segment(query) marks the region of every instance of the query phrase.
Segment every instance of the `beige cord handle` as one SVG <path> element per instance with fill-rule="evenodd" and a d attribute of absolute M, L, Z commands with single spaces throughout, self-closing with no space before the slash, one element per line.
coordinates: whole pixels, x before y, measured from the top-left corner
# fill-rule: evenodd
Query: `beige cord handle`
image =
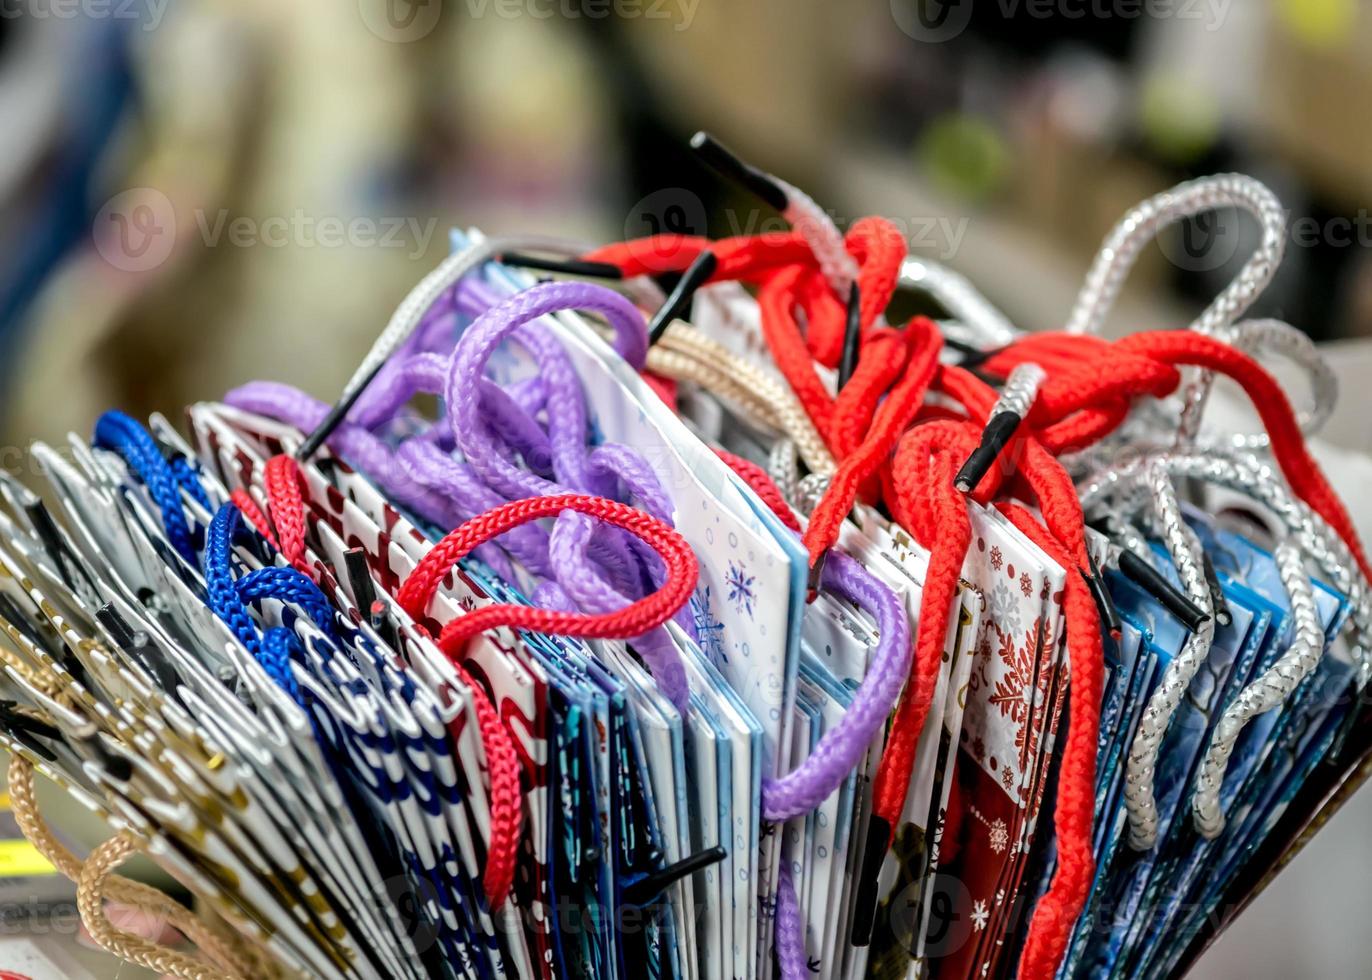
<path fill-rule="evenodd" d="M 789 437 L 810 471 L 828 473 L 834 471 L 835 463 L 819 432 L 789 388 L 692 327 L 678 321 L 670 326 L 659 343 L 650 348 L 647 364 L 650 370 L 677 380 L 688 380 L 733 403 L 751 417 Z"/>
<path fill-rule="evenodd" d="M 112 873 L 115 868 L 137 850 L 136 841 L 124 831 L 97 846 L 83 863 L 56 838 L 38 813 L 32 766 L 18 755 L 12 755 L 8 771 L 9 790 L 13 813 L 24 837 L 65 876 L 78 884 L 77 902 L 81 920 L 98 946 L 120 959 L 183 980 L 244 980 L 264 971 L 240 937 L 220 935 L 188 909 L 157 889 Z M 105 899 L 135 908 L 154 919 L 165 920 L 191 940 L 214 965 L 117 928 L 106 916 Z"/>

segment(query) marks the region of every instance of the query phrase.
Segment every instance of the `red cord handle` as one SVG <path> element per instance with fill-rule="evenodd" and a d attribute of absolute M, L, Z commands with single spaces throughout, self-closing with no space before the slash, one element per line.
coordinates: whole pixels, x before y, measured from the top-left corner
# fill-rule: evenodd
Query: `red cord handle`
<path fill-rule="evenodd" d="M 414 618 L 421 618 L 436 590 L 457 562 L 476 547 L 517 526 L 573 510 L 627 530 L 654 549 L 663 560 L 668 574 L 660 590 L 606 615 L 563 612 L 509 604 L 493 604 L 455 618 L 443 626 L 437 643 L 473 690 L 491 781 L 491 831 L 483 886 L 491 907 L 499 907 L 508 895 L 513 882 L 522 818 L 518 758 L 511 735 L 483 689 L 472 681 L 461 665 L 468 640 L 488 630 L 505 625 L 548 634 L 600 638 L 636 637 L 666 622 L 691 597 L 699 575 L 698 561 L 684 538 L 674 529 L 644 512 L 617 502 L 588 495 L 564 494 L 524 499 L 503 504 L 460 525 L 435 545 L 408 576 L 395 597 L 401 606 Z"/>

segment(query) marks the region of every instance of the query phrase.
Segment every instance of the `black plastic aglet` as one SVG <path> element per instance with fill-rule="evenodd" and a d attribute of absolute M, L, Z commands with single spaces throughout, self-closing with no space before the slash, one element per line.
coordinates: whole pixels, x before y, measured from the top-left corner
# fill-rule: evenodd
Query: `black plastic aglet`
<path fill-rule="evenodd" d="M 712 252 L 706 251 L 700 254 L 685 271 L 662 306 L 654 315 L 648 326 L 649 345 L 657 344 L 670 324 L 685 314 L 694 294 L 716 271 L 718 260 Z"/>
<path fill-rule="evenodd" d="M 847 313 L 840 365 L 837 380 L 837 388 L 840 392 L 850 381 L 858 362 L 861 343 L 861 310 L 859 286 L 855 281 L 851 287 L 847 303 Z"/>
<path fill-rule="evenodd" d="M 1087 554 L 1090 572 L 1082 572 L 1097 608 L 1102 622 L 1110 636 L 1117 641 L 1122 637 L 1122 622 L 1094 556 L 1088 549 Z"/>
<path fill-rule="evenodd" d="M 944 346 L 956 351 L 961 355 L 958 366 L 971 370 L 977 368 L 985 361 L 1003 351 L 1004 347 L 985 349 L 955 338 L 944 336 L 943 341 Z"/>
<path fill-rule="evenodd" d="M 623 276 L 622 270 L 615 264 L 577 259 L 552 259 L 515 252 L 506 252 L 499 256 L 499 261 L 504 264 L 522 268 L 583 277 L 613 280 L 621 280 Z"/>
<path fill-rule="evenodd" d="M 870 945 L 874 928 L 879 891 L 879 875 L 887 853 L 891 845 L 891 826 L 885 819 L 873 814 L 870 818 L 861 870 L 858 878 L 852 918 L 851 945 L 861 947 Z"/>
<path fill-rule="evenodd" d="M 94 752 L 99 758 L 102 766 L 108 775 L 120 782 L 127 782 L 133 774 L 133 767 L 131 762 L 126 758 L 112 752 L 100 743 L 98 734 L 91 742 Z"/>
<path fill-rule="evenodd" d="M 622 894 L 623 904 L 640 907 L 654 903 L 674 883 L 723 860 L 727 854 L 725 847 L 717 845 L 686 857 L 657 871 L 647 874 L 624 887 Z"/>
<path fill-rule="evenodd" d="M 818 597 L 821 587 L 824 569 L 828 555 L 827 548 L 819 554 L 808 570 L 806 603 L 812 603 Z"/>
<path fill-rule="evenodd" d="M 355 607 L 367 614 L 376 600 L 375 590 L 364 549 L 356 547 L 344 552 L 344 568 L 353 596 Z"/>
<path fill-rule="evenodd" d="M 1119 558 L 1119 569 L 1133 582 L 1154 598 L 1182 622 L 1190 632 L 1197 632 L 1209 617 L 1191 601 L 1189 597 L 1171 584 L 1164 576 L 1136 554 L 1126 549 L 1121 551 Z"/>
<path fill-rule="evenodd" d="M 364 550 L 359 547 L 344 551 L 344 568 L 353 596 L 355 605 L 372 626 L 377 635 L 386 643 L 394 648 L 398 640 L 393 625 L 386 613 L 386 605 L 377 595 Z"/>
<path fill-rule="evenodd" d="M 705 131 L 699 131 L 690 139 L 690 146 L 705 164 L 726 179 L 732 181 L 753 194 L 778 211 L 785 211 L 789 203 L 786 193 L 773 179 L 757 168 L 745 162 Z"/>
<path fill-rule="evenodd" d="M 1231 625 L 1232 621 L 1232 615 L 1219 580 L 1212 560 L 1209 553 L 1202 551 L 1201 555 L 1203 572 L 1211 600 L 1212 608 L 1217 625 L 1224 627 Z"/>
<path fill-rule="evenodd" d="M 127 622 L 113 607 L 110 603 L 105 603 L 96 610 L 96 618 L 104 627 L 116 645 L 121 649 L 129 649 L 133 644 L 135 639 L 133 630 Z"/>
<path fill-rule="evenodd" d="M 958 492 L 969 493 L 979 484 L 1011 439 L 1021 420 L 1020 416 L 1013 412 L 1003 411 L 992 417 L 983 430 L 979 446 L 972 452 L 955 477 L 954 483 Z"/>

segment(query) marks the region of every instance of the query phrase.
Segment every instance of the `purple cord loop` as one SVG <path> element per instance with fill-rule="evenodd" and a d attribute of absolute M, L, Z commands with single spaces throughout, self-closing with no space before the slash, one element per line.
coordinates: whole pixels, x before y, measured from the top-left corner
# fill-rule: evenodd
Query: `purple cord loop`
<path fill-rule="evenodd" d="M 572 491 L 628 499 L 670 525 L 674 507 L 653 470 L 637 452 L 617 444 L 587 445 L 588 415 L 579 379 L 565 349 L 534 320 L 565 309 L 598 312 L 614 330 L 614 347 L 638 370 L 644 365 L 647 344 L 642 315 L 627 299 L 606 288 L 583 282 L 544 282 L 502 301 L 487 284 L 468 279 L 433 308 L 328 440 L 329 446 L 378 483 L 397 503 L 450 528 L 507 500 Z M 861 564 L 835 550 L 824 568 L 823 585 L 873 612 L 880 636 L 868 671 L 839 723 L 825 734 L 810 755 L 788 775 L 762 781 L 762 817 L 773 823 L 817 808 L 857 765 L 888 718 L 907 676 L 912 652 L 908 619 L 900 600 Z M 507 581 L 515 580 L 507 554 L 540 579 L 530 599 L 544 608 L 605 612 L 617 609 L 661 584 L 661 560 L 629 533 L 571 511 L 556 518 L 550 533 L 537 525 L 518 527 L 476 553 Z M 285 420 L 308 432 L 325 416 L 328 406 L 284 385 L 256 381 L 226 395 L 228 404 Z M 788 980 L 807 976 L 804 929 L 789 867 L 780 868 L 775 944 L 782 976 Z M 684 713 L 689 695 L 687 675 L 668 633 L 660 628 L 630 640 L 651 671 L 661 691 Z M 443 393 L 445 417 L 393 448 L 372 431 L 392 424 L 415 393 Z M 522 346 L 539 366 L 536 376 L 500 387 L 485 377 L 486 364 L 507 338 Z M 457 311 L 476 315 L 449 358 L 443 354 Z M 687 609 L 676 617 L 693 637 L 696 631 Z"/>
<path fill-rule="evenodd" d="M 897 596 L 858 562 L 836 550 L 831 552 L 823 571 L 822 585 L 871 611 L 877 620 L 878 642 L 871 665 L 839 723 L 825 733 L 808 757 L 790 773 L 777 779 L 764 778 L 762 788 L 762 817 L 777 823 L 814 809 L 830 796 L 858 764 L 889 717 L 908 674 L 913 651 L 906 611 Z M 781 865 L 773 943 L 782 980 L 800 980 L 809 974 L 802 918 L 789 867 Z"/>
<path fill-rule="evenodd" d="M 810 975 L 804 943 L 804 926 L 794 884 L 789 866 L 783 863 L 778 876 L 778 891 L 774 930 L 774 945 L 778 967 L 782 980 L 804 980 Z"/>
<path fill-rule="evenodd" d="M 635 451 L 615 443 L 588 447 L 589 420 L 579 377 L 566 351 L 536 319 L 563 310 L 582 310 L 601 315 L 614 331 L 614 348 L 639 370 L 646 359 L 647 342 L 642 313 L 619 293 L 585 282 L 542 283 L 486 308 L 464 332 L 450 357 L 444 354 L 458 312 L 470 312 L 494 296 L 489 287 L 469 279 L 434 306 L 328 440 L 328 444 L 404 507 L 448 528 L 508 500 L 572 491 L 631 501 L 670 525 L 674 508 L 651 466 Z M 536 525 L 525 525 L 478 549 L 477 555 L 507 581 L 516 581 L 508 555 L 542 580 L 530 599 L 547 608 L 607 612 L 621 607 L 661 585 L 665 572 L 659 556 L 631 534 L 577 513 L 557 517 L 551 533 Z M 287 421 L 308 432 L 323 418 L 329 407 L 285 385 L 256 381 L 227 393 L 227 404 Z M 631 639 L 666 697 L 683 712 L 690 696 L 686 673 L 665 628 Z M 502 387 L 484 376 L 488 360 L 507 338 L 522 346 L 539 366 L 537 375 Z M 420 392 L 444 395 L 446 414 L 430 426 L 405 435 L 394 447 L 374 431 L 389 429 L 393 440 L 410 399 Z M 675 617 L 691 636 L 696 630 L 688 609 Z"/>
<path fill-rule="evenodd" d="M 912 649 L 907 614 L 899 599 L 861 564 L 841 552 L 833 551 L 823 570 L 823 587 L 846 596 L 875 615 L 879 637 L 870 667 L 838 725 L 827 731 L 804 762 L 785 776 L 762 780 L 762 815 L 767 821 L 780 822 L 818 807 L 856 766 L 889 716 L 909 672 Z"/>

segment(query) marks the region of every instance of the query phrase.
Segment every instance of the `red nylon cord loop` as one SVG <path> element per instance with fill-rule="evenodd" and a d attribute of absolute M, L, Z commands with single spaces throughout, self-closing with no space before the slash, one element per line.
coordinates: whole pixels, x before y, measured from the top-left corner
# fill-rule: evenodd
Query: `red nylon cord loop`
<path fill-rule="evenodd" d="M 492 604 L 454 619 L 443 626 L 437 643 L 472 687 L 491 780 L 491 831 L 483 887 L 492 908 L 502 905 L 512 886 L 522 823 L 522 801 L 519 778 L 520 765 L 512 737 L 482 688 L 467 676 L 461 665 L 468 640 L 490 629 L 506 626 L 550 634 L 598 638 L 636 637 L 664 623 L 690 598 L 698 578 L 698 563 L 693 551 L 677 531 L 642 511 L 614 501 L 586 495 L 566 494 L 511 501 L 465 522 L 434 545 L 406 579 L 395 598 L 412 617 L 421 618 L 437 588 L 458 561 L 479 545 L 517 526 L 569 510 L 583 513 L 627 530 L 654 549 L 664 561 L 667 578 L 657 591 L 614 612 L 603 614 L 569 613 L 508 604 Z"/>
<path fill-rule="evenodd" d="M 834 295 L 811 252 L 796 233 L 720 240 L 664 235 L 601 249 L 586 258 L 616 263 L 629 275 L 665 271 L 660 257 L 672 255 L 671 269 L 682 270 L 706 247 L 721 260 L 711 281 L 733 279 L 756 284 L 762 334 L 781 373 L 840 464 L 812 517 L 804 540 L 813 562 L 834 540 L 859 494 L 878 491 L 891 513 L 931 551 L 911 679 L 896 712 L 876 783 L 876 812 L 897 826 L 971 531 L 965 501 L 952 486 L 952 475 L 973 449 L 996 400 L 995 390 L 967 370 L 937 363 L 941 341 L 931 323 L 917 318 L 904 333 L 874 325 L 895 290 L 906 247 L 892 225 L 880 219 L 861 219 L 844 238 L 858 266 L 863 335 L 856 369 L 844 391 L 832 396 L 816 365 L 834 368 L 842 348 L 847 298 Z M 1053 333 L 1024 336 L 985 360 L 984 371 L 1005 378 L 1016 365 L 1034 361 L 1047 373 L 1033 406 L 1006 451 L 971 494 L 981 504 L 1008 494 L 1036 500 L 1041 519 L 1016 503 L 999 505 L 1017 526 L 1068 572 L 1064 603 L 1070 676 L 1069 728 L 1055 806 L 1059 862 L 1049 889 L 1035 910 L 1018 971 L 1021 977 L 1046 980 L 1054 974 L 1092 882 L 1093 785 L 1103 658 L 1097 609 L 1077 570 L 1088 568 L 1082 512 L 1075 488 L 1055 456 L 1092 445 L 1121 426 L 1138 397 L 1168 397 L 1179 388 L 1183 366 L 1203 367 L 1232 378 L 1248 392 L 1272 441 L 1272 453 L 1293 490 L 1343 538 L 1365 575 L 1370 566 L 1346 510 L 1309 453 L 1288 400 L 1276 380 L 1251 357 L 1221 342 L 1190 331 L 1153 331 L 1113 342 L 1090 336 Z M 762 495 L 766 489 L 746 462 L 726 458 Z M 932 390 L 954 404 L 925 401 Z"/>
<path fill-rule="evenodd" d="M 230 499 L 245 517 L 266 540 L 279 550 L 279 545 L 273 529 L 267 518 L 247 491 L 242 488 L 235 488 L 230 495 Z"/>
<path fill-rule="evenodd" d="M 295 458 L 280 453 L 267 461 L 264 473 L 264 483 L 271 519 L 279 535 L 279 547 L 286 560 L 306 574 L 311 574 L 304 559 L 305 541 L 304 503 L 301 488 L 302 476 Z"/>

